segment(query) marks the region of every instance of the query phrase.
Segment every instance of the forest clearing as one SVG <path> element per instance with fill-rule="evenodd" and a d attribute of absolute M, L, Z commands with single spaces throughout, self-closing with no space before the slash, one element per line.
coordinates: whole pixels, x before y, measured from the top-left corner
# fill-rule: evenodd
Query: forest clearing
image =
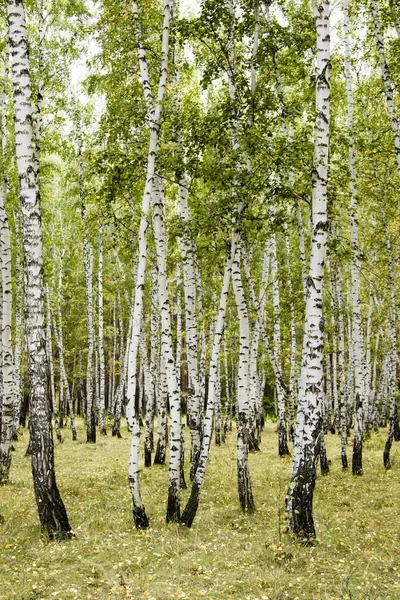
<path fill-rule="evenodd" d="M 37 519 L 28 457 L 24 456 L 27 442 L 26 433 L 20 438 L 14 454 L 10 485 L 2 489 L 1 510 L 5 520 L 0 527 L 0 599 L 5 600 L 85 600 L 144 599 L 271 600 L 319 599 L 326 600 L 397 600 L 400 596 L 400 527 L 398 513 L 400 494 L 400 452 L 395 445 L 392 471 L 385 472 L 381 461 L 385 437 L 381 431 L 365 443 L 364 477 L 356 478 L 341 469 L 339 436 L 328 435 L 327 452 L 331 462 L 329 475 L 318 477 L 314 501 L 318 543 L 310 546 L 301 545 L 287 532 L 284 503 L 290 476 L 291 458 L 277 455 L 276 423 L 267 422 L 263 436 L 262 451 L 250 455 L 256 509 L 253 514 L 242 513 L 237 502 L 236 475 L 236 432 L 229 433 L 225 444 L 212 447 L 209 466 L 197 517 L 191 529 L 178 524 L 165 524 L 167 466 L 154 465 L 143 473 L 143 495 L 150 520 L 150 528 L 136 531 L 132 519 L 126 469 L 129 453 L 129 434 L 124 426 L 122 440 L 104 436 L 96 445 L 85 444 L 83 422 L 78 420 L 78 443 L 73 443 L 66 432 L 64 443 L 56 445 L 56 463 L 59 485 L 75 536 L 70 540 L 50 542 L 41 536 Z"/>

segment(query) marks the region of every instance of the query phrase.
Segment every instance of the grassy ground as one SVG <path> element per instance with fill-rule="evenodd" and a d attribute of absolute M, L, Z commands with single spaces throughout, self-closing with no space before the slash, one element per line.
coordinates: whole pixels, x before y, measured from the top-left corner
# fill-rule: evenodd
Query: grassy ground
<path fill-rule="evenodd" d="M 72 443 L 67 430 L 64 443 L 56 445 L 57 479 L 75 535 L 71 541 L 51 542 L 41 538 L 32 488 L 29 458 L 23 456 L 28 442 L 26 432 L 17 444 L 13 457 L 11 484 L 0 489 L 0 512 L 5 519 L 0 525 L 0 600 L 152 599 L 165 600 L 206 598 L 210 600 L 241 599 L 245 600 L 312 599 L 400 599 L 400 529 L 399 510 L 400 492 L 398 446 L 393 447 L 394 467 L 386 474 L 381 466 L 385 432 L 381 432 L 365 443 L 363 478 L 341 472 L 339 439 L 330 435 L 327 443 L 332 472 L 317 482 L 314 511 L 319 543 L 312 547 L 301 547 L 284 532 L 284 499 L 290 472 L 290 458 L 278 459 L 275 426 L 269 422 L 264 433 L 262 452 L 250 457 L 253 488 L 257 509 L 254 515 L 242 514 L 238 507 L 236 485 L 235 433 L 221 449 L 213 446 L 198 514 L 191 530 L 179 525 L 165 523 L 167 467 L 152 467 L 141 472 L 142 493 L 152 528 L 146 531 L 136 531 L 133 525 L 127 475 L 129 436 L 125 430 L 121 440 L 106 436 L 93 445 L 85 444 L 83 424 L 78 431 L 80 441 Z"/>

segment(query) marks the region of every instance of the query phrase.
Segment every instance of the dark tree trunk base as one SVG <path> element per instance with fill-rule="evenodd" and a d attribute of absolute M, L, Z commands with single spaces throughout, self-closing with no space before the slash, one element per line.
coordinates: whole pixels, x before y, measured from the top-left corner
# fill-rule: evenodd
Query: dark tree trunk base
<path fill-rule="evenodd" d="M 180 519 L 180 522 L 189 528 L 191 527 L 194 519 L 196 515 L 199 504 L 200 492 L 200 486 L 195 482 L 193 482 L 190 496 Z"/>
<path fill-rule="evenodd" d="M 135 525 L 137 529 L 145 529 L 149 527 L 149 521 L 145 512 L 145 508 L 134 508 L 133 511 L 133 516 Z"/>
<path fill-rule="evenodd" d="M 152 465 L 152 458 L 151 451 L 145 445 L 144 452 L 144 466 L 147 467 L 151 467 Z"/>
<path fill-rule="evenodd" d="M 112 436 L 120 439 L 122 437 L 120 433 L 120 423 L 115 421 L 114 422 L 112 429 Z"/>
<path fill-rule="evenodd" d="M 289 515 L 289 524 L 294 535 L 302 541 L 307 543 L 311 540 L 315 539 L 316 535 L 312 512 L 313 496 L 315 485 L 315 468 L 308 469 L 304 466 L 299 469 L 299 473 L 296 479 L 293 489 L 289 489 L 289 493 L 291 508 Z"/>
<path fill-rule="evenodd" d="M 260 448 L 258 444 L 255 436 L 252 432 L 249 436 L 249 451 L 252 452 L 260 452 Z"/>
<path fill-rule="evenodd" d="M 180 522 L 180 512 L 179 497 L 178 490 L 174 488 L 176 487 L 169 485 L 167 509 L 166 520 L 167 523 L 172 522 Z"/>
<path fill-rule="evenodd" d="M 384 466 L 386 470 L 390 470 L 391 468 L 390 453 L 392 445 L 394 435 L 393 434 L 393 430 L 394 429 L 390 428 L 387 440 L 385 444 L 384 452 L 383 454 L 383 458 Z"/>
<path fill-rule="evenodd" d="M 77 441 L 77 433 L 75 429 L 72 432 L 72 441 Z"/>
<path fill-rule="evenodd" d="M 239 499 L 240 505 L 243 511 L 251 512 L 255 509 L 255 505 L 252 490 L 250 476 L 248 469 L 248 465 L 238 465 L 238 487 Z"/>
<path fill-rule="evenodd" d="M 394 420 L 393 428 L 394 430 L 394 434 L 393 436 L 395 441 L 400 441 L 400 434 L 399 417 L 398 413 L 397 404 L 395 405 Z"/>
<path fill-rule="evenodd" d="M 87 443 L 96 443 L 96 431 L 95 416 L 93 410 L 93 406 L 92 409 L 90 416 L 90 422 L 88 419 L 87 426 Z"/>
<path fill-rule="evenodd" d="M 157 464 L 164 465 L 166 460 L 166 451 L 165 446 L 161 446 L 158 440 L 155 456 L 154 459 L 153 464 Z"/>
<path fill-rule="evenodd" d="M 190 476 L 190 480 L 193 481 L 195 477 L 200 457 L 200 447 L 196 452 L 192 452 L 191 455 Z"/>
<path fill-rule="evenodd" d="M 348 464 L 347 455 L 343 454 L 342 454 L 341 458 L 342 462 L 342 468 L 343 470 L 347 470 L 348 468 Z"/>
<path fill-rule="evenodd" d="M 288 446 L 287 437 L 286 425 L 284 422 L 280 422 L 279 424 L 278 422 L 278 448 L 279 456 L 286 456 L 290 454 Z"/>
<path fill-rule="evenodd" d="M 353 475 L 357 476 L 361 476 L 363 474 L 362 465 L 362 438 L 360 439 L 355 438 L 353 446 L 352 467 L 352 471 Z"/>
<path fill-rule="evenodd" d="M 326 452 L 326 447 L 322 447 L 320 453 L 320 464 L 321 474 L 326 476 L 329 472 L 329 465 Z"/>

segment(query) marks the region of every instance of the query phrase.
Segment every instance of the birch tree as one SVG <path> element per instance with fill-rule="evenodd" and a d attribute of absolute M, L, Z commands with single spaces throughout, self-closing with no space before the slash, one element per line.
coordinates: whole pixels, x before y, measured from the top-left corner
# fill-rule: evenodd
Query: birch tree
<path fill-rule="evenodd" d="M 322 353 L 324 338 L 324 321 L 322 312 L 323 282 L 328 232 L 327 205 L 328 159 L 330 124 L 330 9 L 329 0 L 322 0 L 313 3 L 317 37 L 316 54 L 316 119 L 314 133 L 314 154 L 312 184 L 312 229 L 309 274 L 307 280 L 306 311 L 303 348 L 304 349 L 297 406 L 297 415 L 292 473 L 288 494 L 287 507 L 290 528 L 297 537 L 308 539 L 316 536 L 312 511 L 313 492 L 315 487 L 319 437 L 321 433 L 321 409 L 323 378 Z"/>
<path fill-rule="evenodd" d="M 11 463 L 11 447 L 13 428 L 14 400 L 14 384 L 13 355 L 11 329 L 12 312 L 11 252 L 9 223 L 5 208 L 8 184 L 5 167 L 5 160 L 7 136 L 7 89 L 9 52 L 7 46 L 5 57 L 5 71 L 2 98 L 2 110 L 1 139 L 3 176 L 0 197 L 0 237 L 1 267 L 2 300 L 1 323 L 1 350 L 2 384 L 1 418 L 0 437 L 0 483 L 7 483 L 9 476 L 9 471 Z"/>
<path fill-rule="evenodd" d="M 137 2 L 133 2 L 133 11 L 137 23 L 138 55 L 143 91 L 147 107 L 150 126 L 150 135 L 147 160 L 146 182 L 143 194 L 138 239 L 138 256 L 132 329 L 129 354 L 127 392 L 127 415 L 128 425 L 132 433 L 132 440 L 130 458 L 129 477 L 133 508 L 133 516 L 137 527 L 148 527 L 148 521 L 140 494 L 139 479 L 139 457 L 140 429 L 138 421 L 138 417 L 135 413 L 136 367 L 143 307 L 144 286 L 147 256 L 147 238 L 148 218 L 154 181 L 156 157 L 158 150 L 163 102 L 167 81 L 169 57 L 169 40 L 171 13 L 171 0 L 163 0 L 163 23 L 161 57 L 159 72 L 157 95 L 154 100 L 150 80 L 147 53 L 142 38 L 139 21 L 139 8 Z"/>
<path fill-rule="evenodd" d="M 25 274 L 25 325 L 28 359 L 28 373 L 30 393 L 30 418 L 29 423 L 32 454 L 32 470 L 35 494 L 41 525 L 50 537 L 68 534 L 71 529 L 65 508 L 57 487 L 54 468 L 54 452 L 47 381 L 47 364 L 45 347 L 43 259 L 39 196 L 36 165 L 34 159 L 32 124 L 32 91 L 29 54 L 25 12 L 22 0 L 7 0 L 7 16 L 10 40 L 14 95 L 14 117 L 17 164 L 19 180 L 19 196 L 21 205 Z"/>

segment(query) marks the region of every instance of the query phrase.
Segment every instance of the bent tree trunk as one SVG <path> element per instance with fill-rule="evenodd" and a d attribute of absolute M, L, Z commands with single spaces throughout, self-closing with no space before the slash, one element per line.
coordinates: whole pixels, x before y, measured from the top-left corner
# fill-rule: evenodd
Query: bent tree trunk
<path fill-rule="evenodd" d="M 135 410 L 136 376 L 137 358 L 140 336 L 140 329 L 142 318 L 145 275 L 147 258 L 147 238 L 148 220 L 155 170 L 155 164 L 158 150 L 163 100 L 167 82 L 169 55 L 169 37 L 171 14 L 171 4 L 169 0 L 164 0 L 163 11 L 162 48 L 156 101 L 154 100 L 150 81 L 146 50 L 142 38 L 142 34 L 139 22 L 139 8 L 135 0 L 132 5 L 137 25 L 137 31 L 139 42 L 138 54 L 140 67 L 143 91 L 149 113 L 150 129 L 146 181 L 142 199 L 142 208 L 139 228 L 137 272 L 135 286 L 135 295 L 128 365 L 127 396 L 128 401 L 126 412 L 129 427 L 132 432 L 132 439 L 130 457 L 129 476 L 134 518 L 136 527 L 146 528 L 149 524 L 140 494 L 139 473 L 139 459 L 140 429 L 138 417 Z"/>
<path fill-rule="evenodd" d="M 19 180 L 19 194 L 22 212 L 23 240 L 25 272 L 25 325 L 28 361 L 28 373 L 30 392 L 29 406 L 30 412 L 29 426 L 32 455 L 32 470 L 35 494 L 41 525 L 50 537 L 69 533 L 71 529 L 65 508 L 57 487 L 54 468 L 54 451 L 52 435 L 50 405 L 47 382 L 47 365 L 45 343 L 42 241 L 38 183 L 33 153 L 32 118 L 32 93 L 29 54 L 24 6 L 21 0 L 7 0 L 7 14 L 12 52 L 12 66 L 14 89 L 14 118 L 16 145 L 17 165 Z"/>
<path fill-rule="evenodd" d="M 304 347 L 297 411 L 297 416 L 292 473 L 288 494 L 287 506 L 289 525 L 295 536 L 307 540 L 316 536 L 312 512 L 313 495 L 316 477 L 316 459 L 318 455 L 318 442 L 321 430 L 321 401 L 323 393 L 323 372 L 322 355 L 324 339 L 324 324 L 322 310 L 323 282 L 328 232 L 327 207 L 328 158 L 330 111 L 330 8 L 328 0 L 321 0 L 314 4 L 317 38 L 316 91 L 316 111 L 314 161 L 312 184 L 312 230 L 309 275 L 307 281 L 306 312 L 303 349 Z"/>

